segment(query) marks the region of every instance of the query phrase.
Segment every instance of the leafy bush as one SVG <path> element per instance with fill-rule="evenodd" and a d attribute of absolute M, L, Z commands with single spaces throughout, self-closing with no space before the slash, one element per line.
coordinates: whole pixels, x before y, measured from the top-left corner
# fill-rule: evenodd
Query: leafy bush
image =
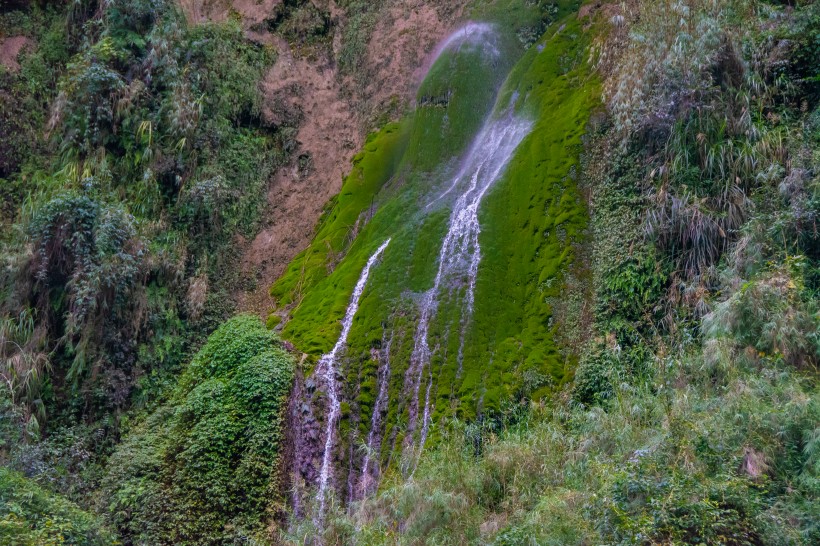
<path fill-rule="evenodd" d="M 619 16 L 619 24 L 623 25 L 625 16 L 629 18 L 626 30 L 629 34 L 624 50 L 604 51 L 602 55 L 618 57 L 605 86 L 605 99 L 609 105 L 617 131 L 625 135 L 650 129 L 652 124 L 669 127 L 681 108 L 690 108 L 697 104 L 696 96 L 710 87 L 713 82 L 709 70 L 719 57 L 726 24 L 734 9 L 743 7 L 743 1 L 720 2 L 713 0 L 681 0 L 643 1 L 632 3 L 628 12 Z M 619 42 L 612 40 L 609 47 L 618 47 Z"/>
<path fill-rule="evenodd" d="M 0 68 L 0 146 L 0 177 L 9 178 L 28 163 L 40 164 L 47 152 L 41 137 L 47 118 L 49 103 L 55 96 L 59 73 L 69 57 L 65 25 L 58 13 L 51 9 L 23 15 L 19 12 L 11 11 L 0 15 L 0 26 L 6 36 L 23 35 L 37 37 L 37 42 L 29 44 L 19 57 L 20 68 L 16 73 Z M 0 193 L 6 193 L 13 182 L 8 179 Z M 14 188 L 17 204 L 22 198 L 20 189 Z M 15 214 L 10 214 L 5 218 L 13 218 Z"/>
<path fill-rule="evenodd" d="M 781 358 L 791 365 L 801 368 L 817 368 L 820 358 L 820 312 L 812 298 L 807 299 L 799 284 L 801 279 L 784 268 L 746 283 L 726 300 L 717 306 L 714 312 L 707 317 L 705 327 L 712 337 L 729 337 L 742 348 L 749 347 L 763 355 Z"/>
<path fill-rule="evenodd" d="M 57 196 L 36 211 L 29 225 L 29 237 L 36 249 L 29 265 L 34 280 L 33 298 L 45 323 L 58 324 L 49 331 L 50 336 L 72 360 L 64 378 L 76 387 L 83 383 L 94 366 L 98 367 L 111 353 L 105 351 L 106 343 L 116 340 L 121 333 L 138 329 L 142 318 L 139 312 L 139 292 L 146 269 L 144 261 L 146 243 L 139 237 L 135 219 L 121 207 L 103 204 L 84 193 L 67 192 Z M 128 374 L 128 360 L 108 362 L 107 366 L 115 365 Z"/>
<path fill-rule="evenodd" d="M 603 349 L 592 355 L 586 355 L 576 372 L 573 389 L 573 398 L 580 403 L 590 405 L 603 402 L 611 397 L 619 384 L 623 381 L 625 374 L 623 362 L 612 350 Z"/>
<path fill-rule="evenodd" d="M 256 317 L 238 316 L 221 326 L 192 360 L 171 400 L 134 429 L 112 456 L 104 483 L 106 504 L 103 508 L 128 542 L 162 544 L 213 544 L 264 538 L 267 524 L 278 514 L 282 497 L 279 479 L 283 419 L 293 371 L 293 363 L 289 355 L 277 346 L 277 340 Z"/>
<path fill-rule="evenodd" d="M 82 511 L 71 503 L 42 489 L 33 482 L 20 475 L 0 466 L 0 543 L 23 546 L 46 546 L 69 545 L 84 546 L 117 544 L 114 537 L 95 517 Z"/>
<path fill-rule="evenodd" d="M 21 162 L 26 155 L 27 149 L 34 140 L 25 125 L 26 118 L 24 102 L 2 89 L 10 85 L 1 81 L 9 77 L 4 72 L 0 72 L 0 100 L 2 100 L 2 107 L 0 107 L 0 143 L 0 177 L 8 176 L 19 168 Z M 7 199 L 12 196 L 2 196 Z"/>
<path fill-rule="evenodd" d="M 620 543 L 629 543 L 637 537 L 643 537 L 652 542 L 668 542 L 682 544 L 722 544 L 742 546 L 761 544 L 760 534 L 753 516 L 762 511 L 762 498 L 753 481 L 745 476 L 739 477 L 731 474 L 706 477 L 668 469 L 656 469 L 657 461 L 647 457 L 641 457 L 618 475 L 612 485 L 612 504 L 608 523 L 613 525 L 613 531 Z"/>
<path fill-rule="evenodd" d="M 331 26 L 330 14 L 322 11 L 311 2 L 302 0 L 295 2 L 285 2 L 282 8 L 282 13 L 277 21 L 272 26 L 272 30 L 278 30 L 291 44 L 302 46 L 315 43 L 328 37 Z"/>
<path fill-rule="evenodd" d="M 648 330 L 657 314 L 657 307 L 665 292 L 667 279 L 663 261 L 650 249 L 641 249 L 627 259 L 617 264 L 603 275 L 602 286 L 597 296 L 601 303 L 598 310 L 599 318 L 609 320 L 611 328 L 618 330 L 643 327 Z"/>
<path fill-rule="evenodd" d="M 233 119 L 258 119 L 261 106 L 261 97 L 258 87 L 263 71 L 273 60 L 272 51 L 245 39 L 241 27 L 235 20 L 226 24 L 210 24 L 198 25 L 190 29 L 182 45 L 188 57 L 189 67 L 188 75 L 195 95 L 205 97 L 206 108 L 204 114 L 206 118 L 219 122 L 220 118 Z"/>
<path fill-rule="evenodd" d="M 654 375 L 652 350 L 638 339 L 621 337 L 632 342 L 624 347 L 617 344 L 615 336 L 611 336 L 610 341 L 615 345 L 608 347 L 588 347 L 577 369 L 572 392 L 573 401 L 586 405 L 599 404 L 606 401 L 625 385 L 644 385 L 652 381 Z"/>
<path fill-rule="evenodd" d="M 130 59 L 139 59 L 145 52 L 147 45 L 147 37 L 158 20 L 166 16 L 172 7 L 171 3 L 164 0 L 113 0 L 108 3 L 104 16 L 114 46 L 117 50 L 130 53 Z"/>
<path fill-rule="evenodd" d="M 820 6 L 815 2 L 803 2 L 797 8 L 793 16 L 794 23 L 786 29 L 785 35 L 793 44 L 789 57 L 788 69 L 789 77 L 804 88 L 806 96 L 812 99 L 815 103 L 820 97 L 820 72 L 817 61 L 820 56 Z"/>
<path fill-rule="evenodd" d="M 61 147 L 67 154 L 85 156 L 113 142 L 116 129 L 115 109 L 117 96 L 125 90 L 125 84 L 121 75 L 98 60 L 96 55 L 100 54 L 103 60 L 114 55 L 111 42 L 102 42 L 97 49 L 68 67 L 68 74 L 62 82 L 60 95 L 55 103 L 49 125 L 50 129 L 62 128 L 59 134 Z"/>
<path fill-rule="evenodd" d="M 35 436 L 39 431 L 39 423 L 45 420 L 45 410 L 43 400 L 44 381 L 49 367 L 49 361 L 46 349 L 45 329 L 37 326 L 34 313 L 29 309 L 25 309 L 16 317 L 6 317 L 0 321 L 0 377 L 8 391 L 12 406 L 19 404 L 27 410 L 23 418 L 29 431 Z"/>

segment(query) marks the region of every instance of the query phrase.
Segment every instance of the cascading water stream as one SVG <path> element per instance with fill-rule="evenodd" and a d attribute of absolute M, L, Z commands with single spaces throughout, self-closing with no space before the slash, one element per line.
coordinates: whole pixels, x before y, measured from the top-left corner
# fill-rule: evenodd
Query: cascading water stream
<path fill-rule="evenodd" d="M 436 47 L 426 64 L 426 68 L 425 73 L 439 59 L 443 52 L 450 50 L 456 50 L 466 45 L 481 48 L 484 55 L 490 58 L 498 58 L 501 54 L 499 43 L 499 36 L 494 25 L 489 23 L 472 21 L 465 24 L 453 32 Z"/>
<path fill-rule="evenodd" d="M 427 209 L 446 198 L 454 202 L 446 234 L 439 255 L 438 268 L 432 288 L 421 296 L 420 317 L 414 334 L 410 360 L 405 376 L 405 391 L 409 397 L 408 408 L 409 418 L 406 439 L 408 446 L 417 445 L 419 454 L 429 432 L 434 395 L 433 391 L 434 373 L 431 365 L 430 328 L 442 294 L 456 292 L 463 310 L 458 357 L 461 366 L 465 333 L 473 312 L 476 280 L 480 258 L 478 209 L 488 189 L 501 175 L 517 147 L 531 129 L 533 123 L 515 116 L 511 107 L 499 116 L 492 116 L 484 123 L 463 160 L 459 171 L 450 181 L 449 188 L 428 205 Z M 323 521 L 332 471 L 333 433 L 340 417 L 340 389 L 337 379 L 337 359 L 346 344 L 349 332 L 371 269 L 389 243 L 389 238 L 369 259 L 357 283 L 344 319 L 341 335 L 331 351 L 320 358 L 316 373 L 325 384 L 327 404 L 324 443 L 317 495 L 319 521 Z M 388 341 L 378 371 L 378 394 L 374 405 L 358 489 L 361 495 L 369 493 L 378 482 L 379 462 L 377 455 L 382 441 L 383 427 L 382 420 L 389 403 L 390 359 L 390 343 Z M 500 36 L 492 24 L 470 22 L 449 36 L 433 54 L 431 66 L 444 51 L 471 48 L 493 63 L 501 56 Z M 420 388 L 425 379 L 424 407 L 419 427 Z M 349 489 L 355 482 L 348 480 Z"/>
<path fill-rule="evenodd" d="M 360 300 L 368 279 L 371 269 L 390 243 L 391 239 L 387 239 L 368 260 L 355 287 L 344 317 L 342 331 L 336 343 L 330 352 L 322 356 L 317 366 L 317 372 L 325 383 L 329 409 L 326 418 L 325 442 L 319 479 L 317 498 L 319 505 L 319 517 L 324 516 L 327 488 L 331 472 L 331 460 L 333 441 L 333 431 L 340 414 L 339 388 L 336 377 L 337 371 L 337 357 L 346 344 L 349 333 L 356 313 L 359 307 Z"/>
<path fill-rule="evenodd" d="M 360 485 L 360 494 L 365 495 L 371 492 L 372 488 L 376 483 L 379 466 L 378 456 L 374 462 L 372 453 L 377 453 L 382 440 L 381 435 L 382 415 L 386 411 L 389 397 L 390 361 L 390 352 L 393 340 L 392 334 L 381 356 L 380 366 L 378 372 L 378 392 L 371 418 L 371 425 L 366 444 L 366 451 L 362 467 L 362 473 Z M 370 471 L 371 462 L 373 467 Z"/>
<path fill-rule="evenodd" d="M 466 315 L 463 320 L 468 320 L 473 313 L 476 280 L 481 256 L 479 241 L 480 228 L 478 216 L 479 207 L 484 196 L 495 181 L 499 179 L 515 150 L 531 129 L 532 122 L 518 118 L 509 110 L 499 117 L 491 117 L 478 133 L 461 169 L 454 178 L 451 185 L 436 201 L 454 191 L 463 188 L 453 207 L 446 234 L 439 253 L 439 264 L 432 288 L 423 294 L 420 305 L 420 318 L 414 337 L 414 341 L 407 378 L 413 386 L 409 408 L 409 431 L 408 438 L 412 438 L 417 427 L 419 395 L 424 371 L 430 364 L 431 351 L 429 343 L 430 323 L 436 312 L 439 295 L 443 287 L 449 291 L 463 283 L 465 287 L 464 304 Z M 422 425 L 417 447 L 420 453 L 427 438 L 431 415 L 430 391 L 433 379 L 432 370 L 429 369 Z"/>

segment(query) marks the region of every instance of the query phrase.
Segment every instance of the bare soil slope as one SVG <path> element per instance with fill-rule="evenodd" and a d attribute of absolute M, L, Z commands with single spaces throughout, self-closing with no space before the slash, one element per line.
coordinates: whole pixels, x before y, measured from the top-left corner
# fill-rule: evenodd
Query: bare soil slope
<path fill-rule="evenodd" d="M 254 289 L 237 294 L 240 309 L 264 315 L 273 307 L 267 290 L 298 252 L 309 244 L 325 203 L 339 191 L 353 156 L 360 147 L 367 132 L 376 128 L 373 120 L 401 113 L 411 101 L 425 69 L 427 59 L 438 41 L 452 30 L 461 16 L 467 0 L 444 1 L 402 0 L 388 2 L 376 19 L 360 74 L 368 74 L 367 81 L 357 83 L 351 75 L 341 76 L 335 59 L 341 49 L 346 20 L 345 12 L 333 0 L 314 3 L 331 14 L 333 34 L 331 51 L 312 50 L 306 57 L 296 53 L 284 39 L 259 29 L 282 0 L 234 0 L 232 4 L 215 2 L 204 8 L 202 3 L 190 2 L 186 10 L 192 21 L 225 18 L 232 10 L 243 16 L 243 24 L 251 38 L 274 45 L 280 56 L 262 83 L 266 106 L 265 115 L 274 123 L 281 115 L 296 115 L 301 119 L 295 163 L 276 173 L 270 182 L 268 193 L 268 211 L 261 230 L 254 240 L 247 242 L 242 265 L 245 274 L 253 280 Z"/>
<path fill-rule="evenodd" d="M 19 55 L 25 47 L 33 45 L 33 42 L 28 38 L 24 36 L 13 36 L 4 38 L 0 36 L 0 65 L 4 66 L 11 71 L 15 71 L 19 69 L 19 65 L 17 59 Z"/>

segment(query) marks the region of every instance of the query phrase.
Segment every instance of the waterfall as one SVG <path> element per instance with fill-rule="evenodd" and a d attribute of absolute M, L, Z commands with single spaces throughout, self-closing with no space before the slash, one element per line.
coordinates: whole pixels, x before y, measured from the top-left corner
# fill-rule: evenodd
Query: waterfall
<path fill-rule="evenodd" d="M 465 315 L 462 320 L 468 321 L 473 312 L 476 280 L 481 256 L 479 240 L 480 229 L 478 214 L 480 203 L 490 187 L 501 175 L 517 147 L 533 127 L 530 121 L 518 118 L 509 109 L 502 116 L 488 119 L 478 134 L 462 165 L 449 187 L 434 202 L 438 201 L 454 191 L 461 191 L 452 209 L 446 234 L 438 256 L 438 268 L 432 288 L 423 294 L 420 303 L 420 318 L 414 337 L 412 351 L 406 379 L 412 387 L 409 408 L 409 439 L 417 428 L 420 389 L 425 369 L 430 366 L 431 351 L 429 343 L 429 328 L 436 311 L 439 295 L 443 289 L 450 290 L 464 285 L 464 301 Z M 421 452 L 427 437 L 431 415 L 430 391 L 434 377 L 430 368 L 425 398 L 422 426 L 417 448 Z"/>
<path fill-rule="evenodd" d="M 485 121 L 462 160 L 458 172 L 444 185 L 449 188 L 427 205 L 428 211 L 435 203 L 447 201 L 452 207 L 447 230 L 438 255 L 438 267 L 432 287 L 420 296 L 419 317 L 412 339 L 410 359 L 404 375 L 404 392 L 407 397 L 408 420 L 405 438 L 406 445 L 419 454 L 428 436 L 436 397 L 434 385 L 436 375 L 431 364 L 430 328 L 443 295 L 454 294 L 462 310 L 460 325 L 459 368 L 463 359 L 465 336 L 474 307 L 476 279 L 481 258 L 478 215 L 481 202 L 490 187 L 501 175 L 517 147 L 533 127 L 530 121 L 517 117 L 510 106 L 501 115 L 491 116 Z M 316 375 L 325 385 L 327 402 L 324 443 L 317 495 L 319 520 L 324 517 L 329 484 L 332 480 L 333 433 L 340 417 L 340 388 L 337 378 L 337 359 L 347 342 L 347 337 L 371 268 L 379 258 L 389 243 L 389 238 L 370 258 L 362 272 L 346 313 L 341 334 L 332 351 L 322 356 L 316 369 Z M 391 336 L 380 356 L 377 377 L 378 386 L 357 492 L 349 492 L 351 500 L 356 493 L 367 494 L 377 485 L 380 461 L 378 455 L 383 439 L 383 420 L 389 401 Z M 493 62 L 501 56 L 500 37 L 493 25 L 484 23 L 469 23 L 450 35 L 433 54 L 432 63 L 446 50 L 474 49 Z M 351 454 L 351 472 L 348 482 L 349 489 L 354 485 Z"/>
<path fill-rule="evenodd" d="M 362 473 L 359 494 L 364 495 L 370 493 L 378 478 L 379 464 L 378 454 L 382 440 L 381 433 L 382 417 L 387 408 L 389 393 L 390 367 L 390 352 L 393 341 L 393 335 L 389 338 L 381 355 L 378 373 L 378 392 L 371 418 L 371 425 L 366 444 L 366 451 L 362 468 Z M 374 462 L 372 460 L 374 452 L 376 454 Z M 372 473 L 370 469 L 371 461 L 373 466 Z"/>
<path fill-rule="evenodd" d="M 326 417 L 325 438 L 317 497 L 319 504 L 319 518 L 323 516 L 325 509 L 326 493 L 331 471 L 331 460 L 333 441 L 333 432 L 340 413 L 339 386 L 336 378 L 337 372 L 337 357 L 346 344 L 353 320 L 359 307 L 360 300 L 368 279 L 371 269 L 387 247 L 391 239 L 387 239 L 368 260 L 354 289 L 342 323 L 343 327 L 339 338 L 331 351 L 321 357 L 317 366 L 316 372 L 325 382 L 329 408 Z"/>
<path fill-rule="evenodd" d="M 468 22 L 451 33 L 448 37 L 441 41 L 423 67 L 425 74 L 446 50 L 459 50 L 463 47 L 480 48 L 483 55 L 489 59 L 498 59 L 501 55 L 499 36 L 494 25 L 486 22 Z"/>

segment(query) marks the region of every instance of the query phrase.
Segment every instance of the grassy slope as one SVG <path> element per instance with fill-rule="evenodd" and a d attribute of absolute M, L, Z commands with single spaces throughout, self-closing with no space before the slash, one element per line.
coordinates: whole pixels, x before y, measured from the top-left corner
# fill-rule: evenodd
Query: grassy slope
<path fill-rule="evenodd" d="M 327 544 L 491 544 L 496 546 L 594 544 L 815 544 L 820 534 L 817 519 L 820 452 L 817 447 L 818 393 L 816 382 L 783 366 L 734 358 L 703 358 L 695 346 L 693 352 L 669 360 L 654 382 L 640 388 L 622 387 L 605 407 L 583 408 L 564 399 L 526 408 L 513 424 L 500 431 L 462 423 L 443 429 L 443 440 L 427 453 L 410 481 L 394 472 L 383 484 L 380 492 L 349 511 L 331 517 L 323 538 Z M 749 464 L 762 465 L 763 474 L 752 477 L 743 471 Z"/>

